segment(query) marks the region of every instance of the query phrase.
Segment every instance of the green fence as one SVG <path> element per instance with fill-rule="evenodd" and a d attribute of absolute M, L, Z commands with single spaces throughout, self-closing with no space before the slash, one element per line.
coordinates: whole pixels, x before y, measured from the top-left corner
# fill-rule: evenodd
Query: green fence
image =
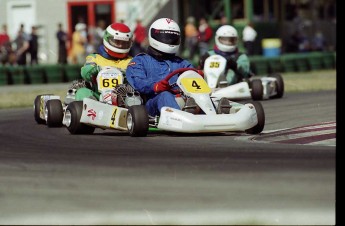
<path fill-rule="evenodd" d="M 280 56 L 276 57 L 250 56 L 249 57 L 251 64 L 251 69 L 255 74 L 259 75 L 263 75 L 275 72 L 299 72 L 316 70 L 327 69 L 336 69 L 336 52 L 310 52 L 308 53 L 298 53 L 284 54 Z"/>
<path fill-rule="evenodd" d="M 82 65 L 44 65 L 22 66 L 18 65 L 14 66 L 8 66 L 10 65 L 2 66 L 0 64 L 0 85 L 30 84 L 60 83 L 70 82 L 76 79 L 81 78 L 80 71 Z"/>
<path fill-rule="evenodd" d="M 253 56 L 249 56 L 251 64 L 251 70 L 258 75 L 264 75 L 276 72 L 299 72 L 326 69 L 336 69 L 336 52 L 311 52 L 309 53 L 302 53 L 286 54 L 276 57 Z M 68 82 L 81 78 L 80 73 L 81 65 L 45 65 L 23 66 L 9 66 L 0 66 L 0 85 L 27 84 L 61 83 Z"/>

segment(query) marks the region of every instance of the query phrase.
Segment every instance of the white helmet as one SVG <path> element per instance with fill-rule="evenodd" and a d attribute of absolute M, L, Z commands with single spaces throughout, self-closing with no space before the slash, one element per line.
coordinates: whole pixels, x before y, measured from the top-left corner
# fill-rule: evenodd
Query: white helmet
<path fill-rule="evenodd" d="M 173 20 L 168 18 L 161 18 L 157 20 L 150 26 L 149 33 L 149 43 L 151 47 L 161 52 L 169 54 L 176 54 L 178 51 L 181 42 L 180 29 L 179 25 Z"/>
<path fill-rule="evenodd" d="M 232 26 L 228 25 L 222 25 L 216 32 L 215 39 L 215 43 L 219 50 L 223 51 L 224 52 L 232 52 L 236 50 L 238 37 L 238 33 L 236 29 Z"/>

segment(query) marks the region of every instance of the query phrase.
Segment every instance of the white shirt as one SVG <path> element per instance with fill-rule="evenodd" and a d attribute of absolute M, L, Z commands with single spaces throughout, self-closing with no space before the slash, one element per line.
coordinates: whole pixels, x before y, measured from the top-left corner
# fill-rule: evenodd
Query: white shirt
<path fill-rule="evenodd" d="M 251 27 L 247 25 L 243 30 L 242 36 L 243 34 L 243 40 L 244 42 L 249 41 L 254 41 L 257 35 L 257 32 Z"/>

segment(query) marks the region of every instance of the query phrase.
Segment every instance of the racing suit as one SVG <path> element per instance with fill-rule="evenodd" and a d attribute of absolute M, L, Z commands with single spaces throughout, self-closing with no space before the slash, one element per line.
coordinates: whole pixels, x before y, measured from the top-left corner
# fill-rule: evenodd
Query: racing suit
<path fill-rule="evenodd" d="M 99 100 L 100 93 L 98 92 L 98 88 L 96 82 L 96 76 L 100 70 L 100 66 L 111 66 L 116 67 L 121 70 L 124 74 L 128 64 L 131 60 L 133 58 L 129 56 L 125 58 L 121 59 L 114 58 L 105 52 L 103 45 L 98 48 L 98 53 L 89 54 L 86 58 L 86 61 L 84 65 L 81 69 L 81 76 L 84 80 L 92 83 L 91 89 L 84 87 L 78 89 L 76 93 L 76 100 L 82 100 L 86 97 L 93 97 Z"/>
<path fill-rule="evenodd" d="M 150 116 L 160 115 L 161 108 L 165 106 L 177 109 L 181 109 L 175 99 L 175 95 L 168 91 L 164 91 L 158 94 L 154 92 L 154 84 L 159 81 L 165 78 L 168 74 L 177 69 L 182 68 L 195 68 L 190 62 L 179 57 L 174 55 L 164 55 L 150 47 L 149 46 L 147 53 L 141 53 L 135 56 L 129 64 L 126 71 L 126 75 L 128 83 L 136 90 L 145 95 L 146 101 L 145 105 L 148 112 Z M 170 84 L 177 82 L 178 75 L 175 75 L 169 80 Z"/>
<path fill-rule="evenodd" d="M 202 71 L 204 67 L 204 63 L 207 58 L 208 57 L 217 54 L 223 56 L 227 61 L 226 74 L 226 78 L 228 85 L 232 85 L 238 83 L 239 81 L 240 83 L 243 78 L 245 79 L 250 77 L 250 62 L 248 57 L 246 54 L 238 52 L 238 49 L 231 53 L 221 51 L 215 46 L 213 50 L 210 50 L 200 58 L 199 67 Z M 228 69 L 232 69 L 233 70 L 228 70 Z"/>

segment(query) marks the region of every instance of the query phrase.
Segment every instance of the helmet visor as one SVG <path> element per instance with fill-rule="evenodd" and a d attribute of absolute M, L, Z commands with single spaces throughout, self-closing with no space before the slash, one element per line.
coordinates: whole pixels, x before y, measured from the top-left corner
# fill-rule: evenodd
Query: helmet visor
<path fill-rule="evenodd" d="M 232 46 L 236 45 L 237 43 L 237 37 L 219 37 L 219 42 L 225 45 Z"/>
<path fill-rule="evenodd" d="M 180 32 L 171 30 L 167 30 L 151 29 L 151 37 L 156 40 L 163 43 L 170 45 L 179 45 L 180 43 Z"/>
<path fill-rule="evenodd" d="M 122 40 L 116 39 L 113 37 L 108 37 L 108 41 L 110 45 L 119 49 L 129 49 L 131 47 L 132 41 L 133 40 Z"/>

